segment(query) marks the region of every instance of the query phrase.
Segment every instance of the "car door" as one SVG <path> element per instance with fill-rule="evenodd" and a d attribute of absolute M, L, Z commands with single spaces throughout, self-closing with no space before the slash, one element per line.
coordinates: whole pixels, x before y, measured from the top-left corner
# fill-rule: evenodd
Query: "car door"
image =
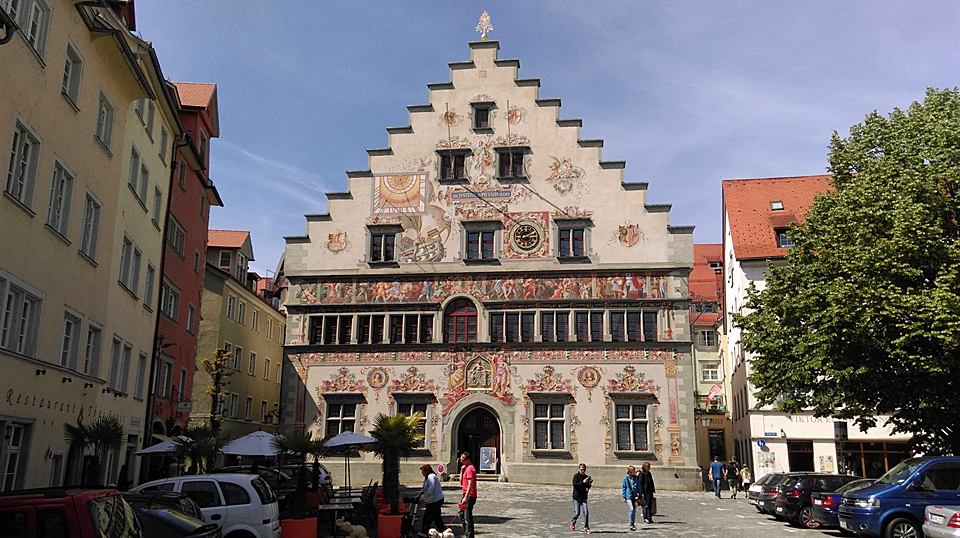
<path fill-rule="evenodd" d="M 200 508 L 206 522 L 216 524 L 222 528 L 226 525 L 227 510 L 219 489 L 215 480 L 207 478 L 199 478 L 197 479 L 186 479 L 180 482 L 180 491 L 188 495 Z"/>
<path fill-rule="evenodd" d="M 241 522 L 252 527 L 262 525 L 263 516 L 261 507 L 259 502 L 254 503 L 249 492 L 241 485 L 231 481 L 221 480 L 217 481 L 223 493 L 229 519 L 234 522 Z"/>

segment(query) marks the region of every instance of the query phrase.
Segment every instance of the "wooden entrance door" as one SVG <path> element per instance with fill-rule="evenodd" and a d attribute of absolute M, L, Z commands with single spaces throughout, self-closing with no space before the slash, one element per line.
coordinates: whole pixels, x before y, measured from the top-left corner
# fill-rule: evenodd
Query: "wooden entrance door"
<path fill-rule="evenodd" d="M 500 474 L 500 438 L 501 434 L 499 424 L 495 415 L 485 408 L 478 408 L 469 412 L 460 423 L 457 434 L 458 443 L 457 456 L 464 451 L 470 452 L 472 461 L 477 469 L 478 473 Z M 481 450 L 484 447 L 494 448 L 496 457 L 493 470 L 487 470 L 481 471 Z"/>

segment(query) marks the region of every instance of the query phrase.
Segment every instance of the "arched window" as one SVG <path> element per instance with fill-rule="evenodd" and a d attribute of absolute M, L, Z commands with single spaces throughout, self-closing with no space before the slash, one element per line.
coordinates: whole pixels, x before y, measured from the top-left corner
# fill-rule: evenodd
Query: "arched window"
<path fill-rule="evenodd" d="M 457 299 L 450 304 L 445 311 L 444 324 L 444 330 L 445 342 L 477 342 L 477 310 L 473 302 L 467 299 Z"/>

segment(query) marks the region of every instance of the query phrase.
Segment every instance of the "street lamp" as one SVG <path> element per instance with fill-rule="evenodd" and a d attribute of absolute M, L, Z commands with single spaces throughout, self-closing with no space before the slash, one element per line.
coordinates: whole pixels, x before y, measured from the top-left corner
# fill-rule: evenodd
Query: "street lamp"
<path fill-rule="evenodd" d="M 711 419 L 708 415 L 704 414 L 702 414 L 700 418 L 700 424 L 705 428 L 709 427 L 711 424 Z"/>

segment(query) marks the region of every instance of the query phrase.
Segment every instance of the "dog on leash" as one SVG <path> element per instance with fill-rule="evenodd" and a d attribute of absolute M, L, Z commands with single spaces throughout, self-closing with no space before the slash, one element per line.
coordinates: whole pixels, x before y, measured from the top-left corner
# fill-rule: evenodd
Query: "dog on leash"
<path fill-rule="evenodd" d="M 448 527 L 443 533 L 438 532 L 435 528 L 430 528 L 427 535 L 431 538 L 456 538 L 452 529 Z"/>
<path fill-rule="evenodd" d="M 338 518 L 335 523 L 338 529 L 343 532 L 347 533 L 347 538 L 368 538 L 368 534 L 364 526 L 358 525 L 353 525 L 344 518 Z"/>

